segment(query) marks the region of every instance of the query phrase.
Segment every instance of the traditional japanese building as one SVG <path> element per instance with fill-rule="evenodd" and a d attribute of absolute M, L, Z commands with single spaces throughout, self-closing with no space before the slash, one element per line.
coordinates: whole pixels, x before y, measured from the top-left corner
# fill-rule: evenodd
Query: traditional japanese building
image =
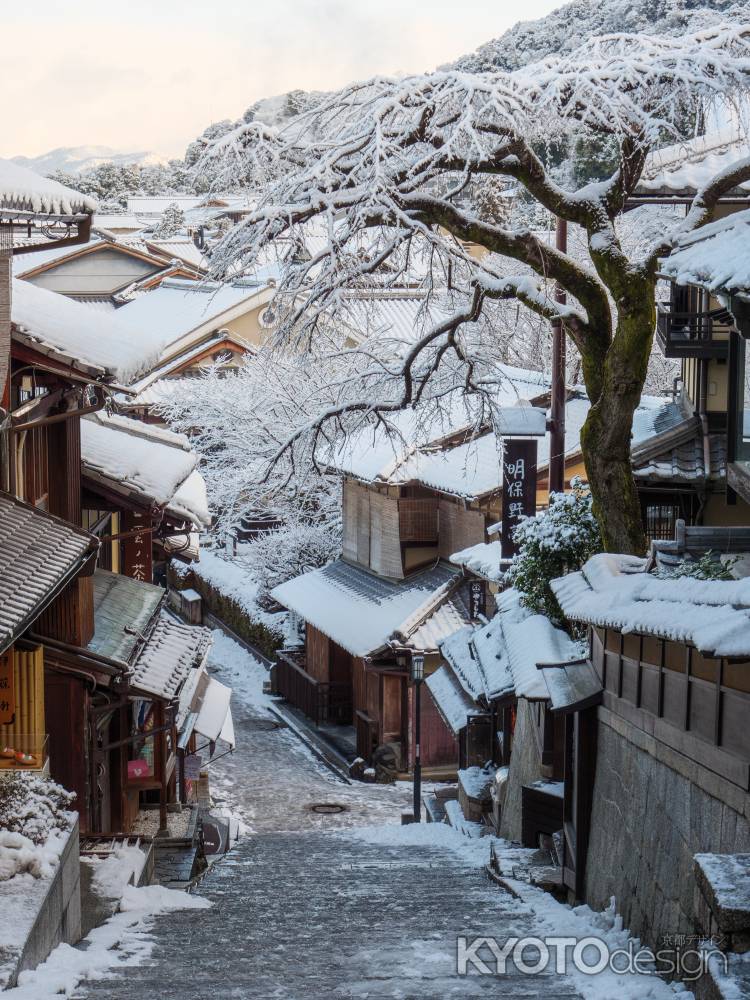
<path fill-rule="evenodd" d="M 107 475 L 123 516 L 142 504 L 151 518 L 143 547 L 150 553 L 159 531 L 162 543 L 205 522 L 205 496 L 185 484 L 195 473 L 195 461 L 184 440 L 137 425 L 131 442 L 126 420 L 104 415 L 103 408 L 121 383 L 137 374 L 151 360 L 154 341 L 119 326 L 115 319 L 57 294 L 16 279 L 12 285 L 12 320 L 2 455 L 3 491 L 0 495 L 0 603 L 5 611 L 0 634 L 3 692 L 0 720 L 0 766 L 50 775 L 75 793 L 82 831 L 127 832 L 139 808 L 151 801 L 160 808 L 160 826 L 166 827 L 166 803 L 184 794 L 185 782 L 180 780 L 180 760 L 202 734 L 212 747 L 220 737 L 233 742 L 227 702 L 216 732 L 217 706 L 200 721 L 205 700 L 218 701 L 203 667 L 209 644 L 207 630 L 186 627 L 164 613 L 165 591 L 144 580 L 133 563 L 130 577 L 114 571 L 127 566 L 127 553 L 116 547 L 129 541 L 111 529 L 115 504 L 101 501 Z M 109 521 L 92 521 L 89 494 L 83 490 L 82 464 Z M 29 200 L 33 206 L 46 196 L 46 182 L 40 179 L 40 192 Z M 34 229 L 24 214 L 22 238 Z M 31 174 L 21 193 L 30 191 L 35 181 Z M 67 215 L 62 219 L 68 232 L 73 222 Z M 63 198 L 54 185 L 49 198 Z M 178 701 L 187 683 L 190 696 Z M 191 719 L 188 733 L 177 729 Z M 51 230 L 56 221 L 43 217 Z"/>
<path fill-rule="evenodd" d="M 165 243 L 149 242 L 132 238 L 118 238 L 101 234 L 83 246 L 64 246 L 36 251 L 14 261 L 14 276 L 42 288 L 57 292 L 99 309 L 115 309 L 128 300 L 134 289 L 153 288 L 168 278 L 177 278 L 184 281 L 199 280 L 205 272 L 201 256 L 191 241 Z"/>
<path fill-rule="evenodd" d="M 485 433 L 472 440 L 470 415 L 455 413 L 424 448 L 365 435 L 330 459 L 333 468 L 343 475 L 343 548 L 341 560 L 276 587 L 271 596 L 305 621 L 305 648 L 284 650 L 275 671 L 276 690 L 318 723 L 333 721 L 353 727 L 357 754 L 368 761 L 389 749 L 398 770 L 409 771 L 414 760 L 412 663 L 415 657 L 425 658 L 428 675 L 440 664 L 439 642 L 460 627 L 491 613 L 492 598 L 483 581 L 459 571 L 449 560 L 454 551 L 488 541 L 488 528 L 499 521 L 502 511 L 502 457 L 495 433 Z M 422 704 L 422 762 L 428 767 L 455 770 L 459 746 L 428 693 Z M 544 434 L 545 412 L 528 405 L 505 408 L 509 430 L 521 436 Z M 543 378 L 538 374 L 508 369 L 508 392 L 516 403 L 520 393 L 537 396 Z M 527 499 L 535 509 L 534 487 Z"/>

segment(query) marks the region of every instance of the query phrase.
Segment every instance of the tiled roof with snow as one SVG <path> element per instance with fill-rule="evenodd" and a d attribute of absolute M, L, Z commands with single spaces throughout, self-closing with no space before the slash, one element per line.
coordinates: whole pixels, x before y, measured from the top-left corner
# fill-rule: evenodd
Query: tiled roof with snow
<path fill-rule="evenodd" d="M 178 516 L 190 520 L 197 526 L 208 527 L 211 522 L 211 517 L 208 504 L 206 484 L 204 478 L 196 468 L 186 479 L 176 491 L 167 505 L 168 510 Z"/>
<path fill-rule="evenodd" d="M 151 695 L 170 701 L 175 698 L 192 669 L 197 669 L 209 652 L 212 640 L 210 630 L 199 626 L 189 626 L 172 620 L 163 615 L 157 621 L 147 640 L 134 661 L 130 680 L 135 687 Z"/>
<path fill-rule="evenodd" d="M 429 446 L 454 435 L 471 432 L 476 419 L 477 398 L 457 394 L 443 402 L 443 412 L 425 427 L 421 414 L 408 411 L 394 415 L 391 421 L 397 433 L 390 437 L 379 430 L 367 429 L 348 438 L 326 461 L 339 472 L 367 482 L 395 483 L 416 480 L 462 496 L 474 496 L 495 488 L 502 482 L 494 435 L 480 435 L 473 442 L 443 451 L 427 450 Z M 493 404 L 499 411 L 501 427 L 507 427 L 507 433 L 539 434 L 543 422 L 540 411 L 525 404 L 549 391 L 550 384 L 543 373 L 502 365 L 502 380 L 493 392 Z"/>
<path fill-rule="evenodd" d="M 244 307 L 259 305 L 266 287 L 254 283 L 238 281 L 230 283 L 202 282 L 167 278 L 156 288 L 138 296 L 118 309 L 118 319 L 130 329 L 145 330 L 159 345 L 173 345 L 182 338 L 202 330 L 209 331 L 220 324 L 221 319 L 227 319 L 242 312 Z"/>
<path fill-rule="evenodd" d="M 548 690 L 537 664 L 567 662 L 580 658 L 582 648 L 562 630 L 554 626 L 546 616 L 533 613 L 521 606 L 518 593 L 510 589 L 497 598 L 498 612 L 488 623 L 471 630 L 464 630 L 441 644 L 441 651 L 459 679 L 473 677 L 471 685 L 461 684 L 468 692 L 481 680 L 482 689 L 481 693 L 487 701 L 511 695 L 532 700 L 547 699 Z"/>
<path fill-rule="evenodd" d="M 95 228 L 100 228 L 109 231 L 115 230 L 132 231 L 140 231 L 144 228 L 144 224 L 131 214 L 102 214 L 97 212 L 93 217 L 92 226 Z"/>
<path fill-rule="evenodd" d="M 195 469 L 198 459 L 184 436 L 125 417 L 110 416 L 98 411 L 81 420 L 81 456 L 84 473 L 97 479 L 105 479 L 116 491 L 137 493 L 143 499 L 178 511 L 197 506 L 201 514 L 203 505 L 200 501 L 191 503 L 180 492 Z M 199 517 L 192 510 L 190 519 L 196 519 L 199 525 L 208 524 L 207 517 Z"/>
<path fill-rule="evenodd" d="M 124 326 L 115 312 L 111 314 L 89 308 L 67 297 L 14 278 L 12 290 L 12 320 L 15 334 L 43 352 L 52 353 L 93 370 L 102 377 L 113 377 L 124 383 L 153 364 L 161 345 L 158 338 L 136 326 Z"/>
<path fill-rule="evenodd" d="M 500 565 L 502 554 L 502 544 L 498 539 L 490 542 L 481 542 L 453 554 L 449 557 L 449 561 L 456 566 L 460 566 L 482 578 L 494 582 L 499 582 L 503 575 Z"/>
<path fill-rule="evenodd" d="M 746 209 L 700 227 L 681 240 L 669 256 L 660 262 L 660 273 L 679 284 L 694 284 L 713 292 L 740 293 L 750 296 L 750 209 Z"/>
<path fill-rule="evenodd" d="M 53 516 L 19 501 L 7 494 L 0 492 L 0 650 L 5 650 L 33 621 L 54 595 L 81 569 L 87 557 L 96 550 L 96 540 L 86 532 Z"/>
<path fill-rule="evenodd" d="M 720 656 L 750 656 L 750 577 L 734 581 L 706 581 L 687 577 L 663 578 L 644 571 L 645 561 L 635 557 L 599 554 L 592 557 L 581 570 L 552 582 L 552 587 L 566 617 L 601 627 L 610 627 L 625 632 L 637 632 L 692 644 L 706 654 Z"/>
<path fill-rule="evenodd" d="M 62 215 L 72 215 L 94 212 L 98 206 L 95 199 L 82 194 L 55 181 L 44 177 L 25 167 L 7 160 L 0 159 L 0 207 L 43 214 Z"/>
<path fill-rule="evenodd" d="M 399 644 L 413 645 L 413 635 L 450 595 L 460 577 L 453 568 L 442 562 L 414 574 L 400 582 L 389 582 L 341 559 L 324 567 L 298 577 L 276 587 L 270 594 L 274 599 L 300 616 L 354 656 L 364 656 L 381 649 L 397 634 Z"/>
<path fill-rule="evenodd" d="M 693 195 L 722 171 L 736 162 L 750 156 L 750 144 L 747 138 L 735 129 L 727 129 L 680 142 L 653 152 L 647 158 L 643 173 L 636 190 L 636 194 Z M 739 187 L 743 194 L 750 194 L 750 181 Z"/>
<path fill-rule="evenodd" d="M 466 726 L 470 716 L 478 714 L 481 710 L 460 685 L 453 671 L 444 666 L 440 666 L 436 671 L 426 678 L 426 684 L 437 707 L 451 731 L 456 735 Z"/>
<path fill-rule="evenodd" d="M 169 259 L 177 259 L 199 269 L 205 269 L 207 261 L 204 254 L 191 239 L 175 237 L 171 238 L 165 238 L 147 237 L 145 241 L 147 248 Z"/>

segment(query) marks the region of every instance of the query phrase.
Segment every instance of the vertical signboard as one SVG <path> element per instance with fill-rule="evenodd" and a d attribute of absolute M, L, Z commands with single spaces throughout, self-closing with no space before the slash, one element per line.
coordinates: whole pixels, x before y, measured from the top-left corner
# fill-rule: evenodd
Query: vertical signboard
<path fill-rule="evenodd" d="M 472 579 L 470 582 L 470 614 L 472 620 L 476 620 L 485 615 L 486 611 L 486 585 L 484 580 Z"/>
<path fill-rule="evenodd" d="M 14 658 L 12 649 L 0 654 L 0 725 L 13 724 L 16 710 L 15 705 L 14 676 Z"/>
<path fill-rule="evenodd" d="M 152 573 L 152 548 L 151 519 L 149 515 L 141 512 L 127 511 L 122 513 L 121 522 L 121 531 L 127 536 L 123 539 L 122 548 L 122 570 L 123 574 L 138 580 L 149 583 L 153 582 Z"/>
<path fill-rule="evenodd" d="M 534 515 L 536 511 L 537 471 L 537 440 L 518 440 L 510 439 L 505 442 L 503 460 L 503 501 L 501 543 L 503 559 L 512 558 L 517 552 L 518 548 L 513 539 L 513 532 L 523 518 Z"/>

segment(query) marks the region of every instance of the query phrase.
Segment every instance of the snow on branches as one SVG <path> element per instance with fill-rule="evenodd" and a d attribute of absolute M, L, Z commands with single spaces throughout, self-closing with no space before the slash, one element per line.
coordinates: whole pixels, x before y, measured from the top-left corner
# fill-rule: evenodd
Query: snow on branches
<path fill-rule="evenodd" d="M 205 154 L 224 182 L 258 189 L 258 209 L 225 237 L 212 255 L 213 272 L 220 277 L 277 259 L 280 273 L 275 299 L 280 319 L 275 340 L 306 351 L 330 322 L 347 323 L 354 290 L 375 286 L 390 289 L 416 286 L 441 305 L 435 316 L 425 309 L 397 356 L 372 357 L 366 388 L 356 379 L 348 398 L 325 410 L 307 428 L 316 436 L 324 424 L 340 425 L 347 413 L 365 414 L 372 423 L 398 408 L 419 406 L 429 395 L 428 382 L 441 379 L 442 391 L 480 392 L 486 337 L 477 333 L 496 303 L 513 299 L 542 320 L 559 319 L 580 353 L 582 374 L 592 405 L 581 443 L 606 546 L 638 552 L 644 543 L 629 454 L 632 417 L 644 384 L 653 337 L 657 261 L 681 235 L 709 220 L 720 198 L 750 177 L 750 159 L 723 172 L 697 193 L 688 216 L 661 230 L 634 257 L 623 243 L 622 219 L 651 149 L 682 138 L 714 108 L 740 108 L 750 86 L 750 24 L 723 23 L 678 37 L 614 34 L 591 39 L 571 54 L 547 58 L 511 72 L 472 73 L 448 70 L 400 79 L 375 78 L 332 95 L 278 130 L 251 121 L 222 136 Z M 497 194 L 565 220 L 584 235 L 584 255 L 564 251 L 529 222 L 535 212 L 494 211 L 481 216 L 472 194 L 478 180 L 494 182 Z M 569 154 L 603 139 L 613 151 L 613 164 L 604 177 L 574 187 L 568 180 L 577 173 L 555 162 L 556 150 Z M 307 242 L 308 253 L 288 252 Z M 561 308 L 558 290 L 566 292 L 567 303 Z"/>

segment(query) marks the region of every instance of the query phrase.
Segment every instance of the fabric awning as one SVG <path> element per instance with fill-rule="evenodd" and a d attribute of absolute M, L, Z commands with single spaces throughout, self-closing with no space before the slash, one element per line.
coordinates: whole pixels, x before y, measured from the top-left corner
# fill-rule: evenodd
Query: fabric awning
<path fill-rule="evenodd" d="M 602 685 L 591 662 L 586 660 L 559 665 L 539 667 L 549 692 L 552 711 L 566 713 L 574 712 L 599 704 L 602 697 Z"/>
<path fill-rule="evenodd" d="M 227 711 L 227 715 L 223 726 L 219 736 L 219 740 L 225 743 L 233 749 L 235 748 L 236 744 L 235 734 L 231 706 Z"/>
<path fill-rule="evenodd" d="M 194 728 L 196 732 L 213 742 L 219 739 L 227 723 L 227 718 L 230 713 L 230 702 L 232 689 L 212 678 L 208 678 L 208 681 L 203 691 L 197 717 Z"/>
<path fill-rule="evenodd" d="M 477 706 L 464 690 L 451 670 L 446 666 L 441 666 L 434 673 L 427 677 L 425 682 L 440 713 L 447 725 L 456 737 L 468 723 L 468 717 L 479 713 Z"/>

